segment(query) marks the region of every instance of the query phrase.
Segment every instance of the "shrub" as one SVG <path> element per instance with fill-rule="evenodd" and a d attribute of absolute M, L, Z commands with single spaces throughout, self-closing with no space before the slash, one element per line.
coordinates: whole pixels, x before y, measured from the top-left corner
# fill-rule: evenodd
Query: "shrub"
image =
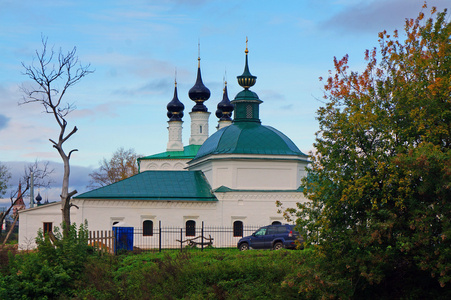
<path fill-rule="evenodd" d="M 0 284 L 0 299 L 43 299 L 56 298 L 66 294 L 70 294 L 73 283 L 82 273 L 88 255 L 87 234 L 86 225 L 80 225 L 79 230 L 74 223 L 68 230 L 69 234 L 63 238 L 57 227 L 55 230 L 55 235 L 58 239 L 53 245 L 47 236 L 43 236 L 42 231 L 39 232 L 36 241 L 38 245 L 37 251 L 26 253 L 22 253 L 14 256 L 10 255 L 9 266 L 9 271 L 7 275 L 2 277 Z"/>

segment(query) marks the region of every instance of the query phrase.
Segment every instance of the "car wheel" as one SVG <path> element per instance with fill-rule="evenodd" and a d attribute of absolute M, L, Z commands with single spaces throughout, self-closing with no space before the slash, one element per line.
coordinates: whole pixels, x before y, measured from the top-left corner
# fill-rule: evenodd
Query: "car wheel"
<path fill-rule="evenodd" d="M 244 251 L 249 250 L 249 245 L 246 243 L 242 243 L 241 245 L 240 243 L 239 249 L 240 251 Z"/>
<path fill-rule="evenodd" d="M 283 249 L 283 243 L 279 242 L 276 242 L 273 246 L 273 250 L 278 250 Z"/>

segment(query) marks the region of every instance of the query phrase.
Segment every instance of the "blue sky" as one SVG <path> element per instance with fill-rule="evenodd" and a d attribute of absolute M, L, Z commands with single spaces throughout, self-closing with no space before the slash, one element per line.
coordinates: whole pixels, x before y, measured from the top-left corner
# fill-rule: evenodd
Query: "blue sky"
<path fill-rule="evenodd" d="M 67 117 L 70 126 L 77 126 L 80 130 L 66 143 L 66 149 L 78 148 L 70 161 L 75 170 L 70 184 L 81 192 L 85 191 L 89 173 L 103 157 L 108 158 L 118 147 L 133 148 L 139 154 L 148 155 L 165 151 L 167 140 L 166 105 L 172 98 L 176 69 L 179 97 L 185 106 L 183 141 L 187 146 L 190 132 L 188 113 L 194 104 L 188 97 L 188 91 L 195 83 L 199 40 L 203 82 L 211 90 L 211 98 L 205 103 L 210 112 L 210 134 L 216 130 L 217 120 L 214 114 L 217 104 L 222 99 L 223 77 L 228 81 L 229 96 L 232 100 L 240 90 L 235 77 L 243 72 L 245 41 L 249 37 L 249 61 L 251 73 L 257 77 L 257 82 L 253 89 L 264 102 L 259 110 L 262 124 L 273 126 L 291 138 L 304 153 L 312 150 L 318 125 L 314 114 L 321 104 L 322 85 L 318 80 L 319 76 L 326 77 L 333 66 L 333 58 L 349 54 L 351 69 L 360 71 L 364 65 L 364 51 L 377 45 L 377 32 L 385 30 L 403 29 L 405 18 L 415 18 L 421 9 L 423 0 L 339 0 L 245 1 L 169 0 L 105 1 L 61 0 L 28 1 L 0 0 L 0 161 L 9 165 L 15 177 L 23 173 L 23 164 L 37 160 L 51 160 L 60 175 L 61 160 L 47 139 L 57 138 L 58 130 L 56 123 L 38 104 L 17 105 L 22 97 L 20 86 L 29 84 L 21 63 L 32 64 L 35 49 L 41 49 L 41 35 L 48 37 L 48 44 L 67 52 L 76 46 L 79 59 L 83 64 L 90 63 L 95 72 L 84 79 L 66 94 L 65 99 L 78 108 Z M 450 1 L 430 0 L 427 5 L 440 8 L 451 7 Z M 58 195 L 59 178 L 55 177 L 55 191 L 47 191 L 51 198 Z"/>

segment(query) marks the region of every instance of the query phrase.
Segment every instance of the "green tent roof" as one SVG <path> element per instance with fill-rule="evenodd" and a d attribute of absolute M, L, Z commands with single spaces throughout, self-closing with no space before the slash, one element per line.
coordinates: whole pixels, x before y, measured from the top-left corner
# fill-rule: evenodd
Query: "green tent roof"
<path fill-rule="evenodd" d="M 157 159 L 193 159 L 196 155 L 201 145 L 187 145 L 189 146 L 185 146 L 183 151 L 167 151 L 165 152 L 152 155 L 138 158 L 138 161 L 142 160 Z"/>
<path fill-rule="evenodd" d="M 288 155 L 305 156 L 287 136 L 274 128 L 269 126 L 265 126 L 255 122 L 237 122 L 223 128 L 215 133 L 206 140 L 197 153 L 195 160 L 211 154 L 255 154 L 278 155 Z"/>
<path fill-rule="evenodd" d="M 129 178 L 79 195 L 73 198 L 80 199 L 116 199 L 139 200 L 187 201 L 217 201 L 206 178 L 201 171 L 145 171 Z"/>

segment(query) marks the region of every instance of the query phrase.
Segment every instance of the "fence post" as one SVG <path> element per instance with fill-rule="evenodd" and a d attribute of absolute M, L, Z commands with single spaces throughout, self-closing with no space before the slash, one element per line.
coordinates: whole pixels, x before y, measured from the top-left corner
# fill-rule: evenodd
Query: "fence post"
<path fill-rule="evenodd" d="M 182 243 L 183 239 L 183 228 L 180 228 L 180 242 L 181 240 L 180 245 L 180 249 L 182 252 L 183 248 L 183 241 Z"/>
<path fill-rule="evenodd" d="M 162 242 L 162 238 L 161 233 L 162 235 L 161 223 L 161 219 L 159 222 L 159 252 L 163 251 L 162 250 L 162 244 L 161 246 Z"/>
<path fill-rule="evenodd" d="M 114 234 L 113 235 L 113 230 L 111 230 L 110 233 L 112 237 L 111 243 L 110 253 L 114 254 L 114 247 L 116 240 L 116 238 Z"/>
<path fill-rule="evenodd" d="M 204 247 L 204 221 L 202 221 L 201 236 L 201 251 L 203 251 Z"/>
<path fill-rule="evenodd" d="M 104 239 L 104 232 L 102 229 L 100 239 L 101 242 L 99 244 L 101 251 L 102 253 L 103 251 L 104 246 L 103 245 L 105 240 Z"/>

